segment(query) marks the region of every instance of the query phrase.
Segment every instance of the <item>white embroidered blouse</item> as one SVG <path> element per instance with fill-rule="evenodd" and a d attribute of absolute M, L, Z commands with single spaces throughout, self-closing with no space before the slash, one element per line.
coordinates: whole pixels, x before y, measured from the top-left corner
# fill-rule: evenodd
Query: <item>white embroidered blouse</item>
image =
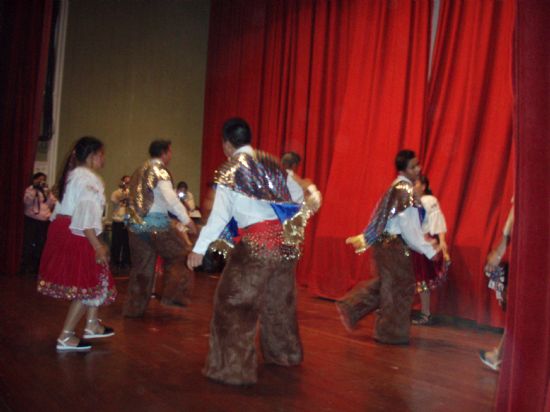
<path fill-rule="evenodd" d="M 422 225 L 422 230 L 424 234 L 428 233 L 433 236 L 442 233 L 446 233 L 447 231 L 446 221 L 444 216 L 439 205 L 437 198 L 431 195 L 425 195 L 421 197 L 421 201 L 422 205 L 426 212 L 426 216 Z"/>
<path fill-rule="evenodd" d="M 71 223 L 69 227 L 72 233 L 79 236 L 84 236 L 84 229 L 93 229 L 98 236 L 103 230 L 102 217 L 105 205 L 105 193 L 104 184 L 101 178 L 89 168 L 85 167 L 78 167 L 69 172 L 62 202 L 58 203 L 50 220 L 54 220 L 57 215 L 66 215 L 71 216 Z"/>

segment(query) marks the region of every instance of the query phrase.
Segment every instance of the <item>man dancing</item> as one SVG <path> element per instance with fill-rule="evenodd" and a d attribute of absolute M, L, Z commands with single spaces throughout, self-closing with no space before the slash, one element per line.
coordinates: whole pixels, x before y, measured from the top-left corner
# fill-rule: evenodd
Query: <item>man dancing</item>
<path fill-rule="evenodd" d="M 266 362 L 286 366 L 299 364 L 302 359 L 302 349 L 296 316 L 294 267 L 300 253 L 299 245 L 307 219 L 320 206 L 320 193 L 307 197 L 304 205 L 295 204 L 287 186 L 287 176 L 277 160 L 268 154 L 255 150 L 250 146 L 251 138 L 250 128 L 244 120 L 236 118 L 227 121 L 223 128 L 223 151 L 229 159 L 216 173 L 214 181 L 217 185 L 214 203 L 208 222 L 201 232 L 192 253 L 188 256 L 188 265 L 191 269 L 200 265 L 209 244 L 218 238 L 230 222 L 236 222 L 240 239 L 232 251 L 221 277 L 214 297 L 214 311 L 210 329 L 209 351 L 203 373 L 209 378 L 229 384 L 254 384 L 257 380 L 255 344 L 256 328 L 259 319 L 261 348 Z"/>
<path fill-rule="evenodd" d="M 372 246 L 376 277 L 368 281 L 361 282 L 344 297 L 336 302 L 344 326 L 349 330 L 353 329 L 361 318 L 378 309 L 374 335 L 376 341 L 389 344 L 405 344 L 409 343 L 410 327 L 410 311 L 414 296 L 415 280 L 409 248 L 425 255 L 431 259 L 436 259 L 438 250 L 425 240 L 421 229 L 418 211 L 415 206 L 413 183 L 419 176 L 420 166 L 414 152 L 409 150 L 402 150 L 396 155 L 395 164 L 398 175 L 379 203 L 365 231 L 359 235 L 346 239 L 346 243 L 352 245 L 358 253 L 362 253 Z"/>
<path fill-rule="evenodd" d="M 154 286 L 154 273 L 157 254 L 164 259 L 164 284 L 161 303 L 168 305 L 185 306 L 189 301 L 193 278 L 193 273 L 184 265 L 190 248 L 182 237 L 185 224 L 192 233 L 196 233 L 196 227 L 175 192 L 171 175 L 167 168 L 172 156 L 171 141 L 155 140 L 150 144 L 149 153 L 151 158 L 134 172 L 130 180 L 129 211 L 130 216 L 129 229 L 129 239 L 132 261 L 128 290 L 128 296 L 122 313 L 127 317 L 142 317 L 145 311 Z M 168 212 L 177 218 L 178 224 L 170 218 Z"/>

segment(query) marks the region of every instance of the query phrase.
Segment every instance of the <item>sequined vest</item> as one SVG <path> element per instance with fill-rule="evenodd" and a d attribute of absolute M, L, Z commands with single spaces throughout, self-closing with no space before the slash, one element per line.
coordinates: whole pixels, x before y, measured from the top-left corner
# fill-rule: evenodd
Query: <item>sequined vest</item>
<path fill-rule="evenodd" d="M 286 184 L 287 173 L 281 167 L 278 159 L 265 152 L 259 151 L 255 151 L 253 156 L 247 153 L 241 153 L 225 162 L 215 173 L 214 182 L 219 185 L 227 187 L 233 191 L 255 199 L 267 201 L 271 203 L 287 203 L 292 202 L 291 197 Z"/>
<path fill-rule="evenodd" d="M 154 201 L 154 189 L 157 185 L 159 181 L 168 181 L 172 182 L 171 174 L 161 161 L 157 159 L 149 159 L 133 173 L 129 186 L 129 209 L 130 219 L 133 223 L 142 224 L 141 219 L 147 215 Z"/>
<path fill-rule="evenodd" d="M 368 225 L 364 231 L 364 235 L 367 248 L 371 246 L 380 238 L 384 231 L 388 220 L 402 212 L 407 208 L 413 206 L 417 206 L 414 196 L 413 186 L 410 182 L 403 180 L 399 180 L 392 185 L 387 191 L 384 196 L 379 202 L 370 220 Z"/>

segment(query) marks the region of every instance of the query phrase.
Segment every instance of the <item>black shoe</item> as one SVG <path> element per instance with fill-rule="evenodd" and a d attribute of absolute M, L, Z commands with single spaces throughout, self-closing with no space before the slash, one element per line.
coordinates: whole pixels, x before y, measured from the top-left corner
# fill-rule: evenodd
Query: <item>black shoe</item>
<path fill-rule="evenodd" d="M 433 319 L 431 315 L 426 315 L 422 313 L 421 312 L 418 316 L 412 319 L 412 324 L 416 325 L 427 326 L 433 325 Z"/>

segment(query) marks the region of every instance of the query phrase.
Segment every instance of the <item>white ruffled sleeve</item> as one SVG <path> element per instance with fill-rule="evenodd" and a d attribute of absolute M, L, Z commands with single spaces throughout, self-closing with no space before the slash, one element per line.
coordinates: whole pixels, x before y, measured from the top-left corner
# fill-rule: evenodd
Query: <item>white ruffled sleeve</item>
<path fill-rule="evenodd" d="M 102 217 L 105 201 L 103 185 L 99 179 L 94 176 L 90 178 L 86 177 L 80 182 L 75 208 L 70 225 L 70 229 L 74 234 L 84 236 L 84 229 L 93 229 L 98 236 L 103 230 Z"/>
<path fill-rule="evenodd" d="M 422 226 L 423 232 L 428 233 L 433 236 L 437 234 L 443 233 L 447 233 L 447 228 L 445 218 L 442 212 L 437 199 L 433 196 L 428 195 L 421 198 L 422 205 L 426 211 L 426 218 Z"/>

